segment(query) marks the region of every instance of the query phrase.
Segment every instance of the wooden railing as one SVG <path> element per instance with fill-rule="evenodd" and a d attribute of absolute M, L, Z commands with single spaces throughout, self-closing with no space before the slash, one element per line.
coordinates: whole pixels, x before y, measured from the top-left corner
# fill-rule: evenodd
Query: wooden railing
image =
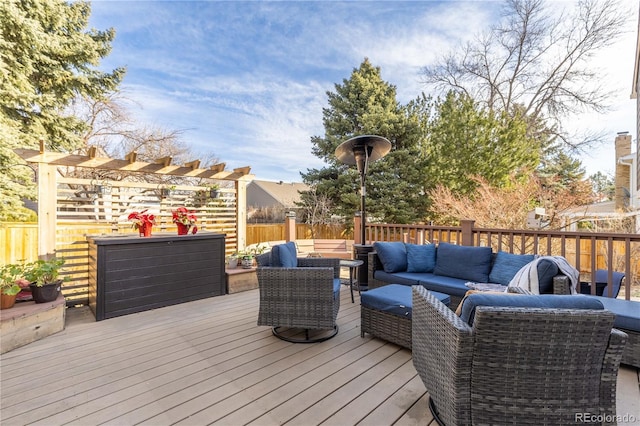
<path fill-rule="evenodd" d="M 593 281 L 595 277 L 594 270 L 605 269 L 610 273 L 614 271 L 623 272 L 626 277 L 620 297 L 640 299 L 640 234 L 629 234 L 497 229 L 475 228 L 472 221 L 463 221 L 461 226 L 406 225 L 390 224 L 367 224 L 367 241 L 450 242 L 466 245 L 480 245 L 491 246 L 494 252 L 501 251 L 547 255 L 559 255 L 567 258 L 580 272 L 582 281 Z M 74 271 L 66 287 L 78 300 L 83 299 L 86 262 L 83 258 L 85 250 L 83 238 L 69 239 L 72 235 L 84 235 L 88 233 L 113 233 L 112 224 L 93 224 L 93 228 L 79 224 L 63 223 L 58 231 L 59 249 L 65 252 L 65 256 L 73 257 Z M 1 223 L 0 231 L 0 265 L 17 262 L 23 259 L 29 261 L 37 259 L 37 224 Z M 284 240 L 284 224 L 247 225 L 247 244 Z M 353 234 L 345 232 L 341 226 L 319 227 L 314 232 L 315 238 L 351 239 Z M 308 239 L 310 234 L 308 225 L 296 224 L 297 239 Z M 100 225 L 110 229 L 102 230 Z M 126 227 L 130 232 L 130 223 Z"/>
<path fill-rule="evenodd" d="M 475 228 L 472 220 L 463 220 L 459 226 L 406 225 L 388 224 L 367 224 L 367 242 L 379 241 L 432 242 L 448 242 L 472 246 L 491 246 L 494 252 L 501 251 L 522 254 L 526 253 L 553 256 L 563 256 L 580 271 L 582 281 L 594 282 L 596 269 L 606 269 L 608 273 L 608 281 L 612 282 L 612 271 L 624 272 L 625 276 L 624 285 L 621 291 L 621 296 L 628 300 L 633 297 L 640 298 L 640 234 L 600 233 L 533 230 L 516 230 Z M 596 286 L 592 285 L 593 292 Z"/>

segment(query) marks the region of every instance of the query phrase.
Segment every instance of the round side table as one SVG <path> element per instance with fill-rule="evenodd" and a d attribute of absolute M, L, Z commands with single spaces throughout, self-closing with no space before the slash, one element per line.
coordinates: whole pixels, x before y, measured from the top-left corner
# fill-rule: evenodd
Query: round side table
<path fill-rule="evenodd" d="M 365 263 L 361 260 L 355 259 L 357 260 L 340 260 L 340 267 L 349 268 L 349 282 L 352 302 L 353 304 L 354 302 L 353 285 L 354 271 L 356 271 L 358 267 L 359 267 Z M 360 287 L 358 283 L 358 292 L 360 295 Z"/>

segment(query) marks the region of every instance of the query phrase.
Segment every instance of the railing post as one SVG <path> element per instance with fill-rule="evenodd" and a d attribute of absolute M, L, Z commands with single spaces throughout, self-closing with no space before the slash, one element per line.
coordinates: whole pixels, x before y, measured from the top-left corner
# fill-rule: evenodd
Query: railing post
<path fill-rule="evenodd" d="M 364 244 L 364 242 L 360 240 L 362 239 L 361 234 L 361 233 L 357 231 L 361 229 L 361 216 L 360 212 L 356 212 L 354 216 L 354 244 Z"/>
<path fill-rule="evenodd" d="M 474 246 L 473 235 L 473 229 L 475 221 L 468 219 L 464 219 L 460 221 L 461 225 L 462 238 L 461 239 L 461 244 L 465 246 Z"/>
<path fill-rule="evenodd" d="M 289 242 L 296 240 L 296 213 L 292 211 L 285 214 L 285 224 L 284 231 L 285 241 Z"/>

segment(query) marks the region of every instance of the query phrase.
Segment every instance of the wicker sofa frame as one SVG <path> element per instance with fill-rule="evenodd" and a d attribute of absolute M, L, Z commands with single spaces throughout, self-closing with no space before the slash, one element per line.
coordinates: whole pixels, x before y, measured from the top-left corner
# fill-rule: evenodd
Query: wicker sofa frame
<path fill-rule="evenodd" d="M 475 321 L 471 327 L 421 286 L 413 286 L 413 362 L 430 396 L 430 408 L 440 423 L 448 425 L 495 424 L 539 425 L 544 424 L 573 424 L 578 422 L 577 413 L 588 413 L 604 420 L 603 424 L 615 423 L 617 373 L 627 334 L 612 328 L 614 316 L 610 311 L 563 309 L 517 308 L 483 306 L 476 308 Z"/>
<path fill-rule="evenodd" d="M 340 306 L 340 297 L 334 297 L 333 288 L 334 279 L 340 279 L 340 258 L 297 258 L 298 266 L 291 268 L 270 266 L 270 253 L 257 256 L 258 267 L 256 271 L 258 280 L 260 297 L 258 320 L 258 326 L 272 326 L 273 334 L 282 339 L 297 343 L 308 343 L 326 340 L 336 335 L 338 331 L 336 320 Z M 304 330 L 305 338 L 292 338 L 287 335 L 280 333 L 281 327 L 287 328 L 300 329 Z M 310 338 L 309 330 L 332 330 L 331 334 L 323 334 L 317 338 Z"/>

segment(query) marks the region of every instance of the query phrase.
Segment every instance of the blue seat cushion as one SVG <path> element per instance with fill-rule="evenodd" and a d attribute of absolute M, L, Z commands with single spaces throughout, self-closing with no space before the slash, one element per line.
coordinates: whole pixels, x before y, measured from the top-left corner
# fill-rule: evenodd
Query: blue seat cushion
<path fill-rule="evenodd" d="M 496 254 L 489 276 L 489 282 L 505 285 L 508 285 L 518 271 L 527 264 L 534 260 L 535 256 L 533 255 L 525 255 L 513 254 L 501 251 Z"/>
<path fill-rule="evenodd" d="M 403 317 L 411 318 L 412 312 L 412 295 L 411 286 L 396 284 L 390 284 L 367 291 L 361 294 L 361 305 Z M 432 292 L 436 297 L 446 305 L 449 305 L 450 299 L 448 295 L 434 292 Z"/>
<path fill-rule="evenodd" d="M 436 244 L 430 244 L 422 245 L 414 244 L 405 244 L 407 255 L 407 272 L 433 272 L 436 260 Z"/>
<path fill-rule="evenodd" d="M 427 274 L 431 276 L 422 278 L 418 283 L 431 291 L 440 292 L 459 297 L 463 297 L 469 289 L 465 284 L 469 281 L 445 276 L 441 276 L 433 274 Z"/>
<path fill-rule="evenodd" d="M 376 251 L 385 272 L 390 273 L 398 272 L 407 270 L 407 254 L 405 244 L 401 242 L 374 242 L 373 247 L 374 251 Z"/>
<path fill-rule="evenodd" d="M 426 276 L 431 276 L 434 274 L 428 273 L 404 272 L 388 273 L 382 270 L 379 270 L 374 272 L 374 278 L 378 280 L 383 281 L 387 283 L 394 283 L 408 285 L 418 285 L 420 280 Z"/>
<path fill-rule="evenodd" d="M 605 309 L 609 310 L 615 314 L 614 327 L 634 331 L 640 333 L 640 302 L 636 301 L 617 299 L 607 297 L 595 296 L 585 296 L 596 299 L 601 302 Z"/>
<path fill-rule="evenodd" d="M 476 307 L 481 306 L 516 307 L 545 308 L 570 309 L 585 309 L 600 310 L 604 309 L 603 303 L 593 297 L 578 295 L 531 295 L 483 293 L 473 293 L 463 299 L 460 317 L 464 321 L 471 326 L 473 323 Z"/>
<path fill-rule="evenodd" d="M 271 266 L 276 267 L 297 267 L 297 252 L 295 244 L 293 241 L 273 246 L 271 250 Z"/>
<path fill-rule="evenodd" d="M 489 274 L 491 267 L 492 251 L 491 247 L 462 246 L 446 243 L 440 243 L 437 248 L 436 259 L 435 274 L 445 276 L 476 282 L 488 283 Z"/>

